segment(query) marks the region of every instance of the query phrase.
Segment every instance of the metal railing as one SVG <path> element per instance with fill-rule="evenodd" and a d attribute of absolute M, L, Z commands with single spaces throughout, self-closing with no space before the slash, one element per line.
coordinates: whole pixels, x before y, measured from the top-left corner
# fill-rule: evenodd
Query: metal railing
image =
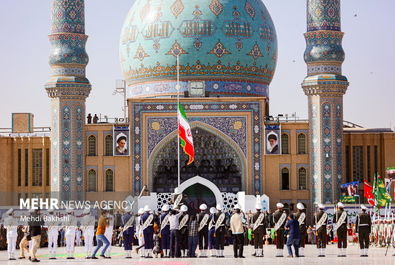
<path fill-rule="evenodd" d="M 99 116 L 97 116 L 97 121 L 95 121 L 94 116 L 92 119 L 90 123 L 88 123 L 88 120 L 86 120 L 86 124 L 123 124 L 128 123 L 129 121 L 128 117 L 124 118 L 117 118 L 109 117 L 106 115 L 99 114 Z"/>
<path fill-rule="evenodd" d="M 49 127 L 34 127 L 33 130 L 33 132 L 29 133 L 14 133 L 12 132 L 12 128 L 0 128 L 0 136 L 3 137 L 48 137 L 50 136 L 51 128 Z"/>
<path fill-rule="evenodd" d="M 363 126 L 347 121 L 344 120 L 343 123 L 344 127 L 349 128 L 364 128 Z"/>

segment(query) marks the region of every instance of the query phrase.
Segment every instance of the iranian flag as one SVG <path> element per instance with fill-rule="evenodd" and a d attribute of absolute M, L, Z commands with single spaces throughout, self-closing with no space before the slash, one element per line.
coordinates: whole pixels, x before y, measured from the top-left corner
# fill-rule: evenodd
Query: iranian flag
<path fill-rule="evenodd" d="M 194 150 L 193 139 L 190 125 L 189 125 L 186 114 L 181 104 L 179 102 L 178 107 L 178 133 L 180 140 L 180 144 L 182 147 L 185 153 L 189 156 L 188 165 L 192 163 L 194 160 Z"/>

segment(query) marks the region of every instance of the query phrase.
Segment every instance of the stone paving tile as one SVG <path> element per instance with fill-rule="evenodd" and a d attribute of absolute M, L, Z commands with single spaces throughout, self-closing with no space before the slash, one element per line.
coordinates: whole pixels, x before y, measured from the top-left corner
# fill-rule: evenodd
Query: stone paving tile
<path fill-rule="evenodd" d="M 133 250 L 133 259 L 125 259 L 123 249 L 119 247 L 112 247 L 112 259 L 87 260 L 83 258 L 84 254 L 84 247 L 76 247 L 76 260 L 68 260 L 64 258 L 65 247 L 58 248 L 57 252 L 59 256 L 57 260 L 48 260 L 48 253 L 47 248 L 41 248 L 38 252 L 38 258 L 42 261 L 38 264 L 47 264 L 56 265 L 69 264 L 76 265 L 83 264 L 88 265 L 95 264 L 118 265 L 122 264 L 151 265 L 198 265 L 202 264 L 225 265 L 241 264 L 250 265 L 266 264 L 281 265 L 295 264 L 299 265 L 310 264 L 351 265 L 395 265 L 395 256 L 391 256 L 395 253 L 394 247 L 389 249 L 387 257 L 385 257 L 385 248 L 371 248 L 369 254 L 368 258 L 359 257 L 359 247 L 350 245 L 347 251 L 348 256 L 344 258 L 337 257 L 337 250 L 334 245 L 330 245 L 327 250 L 327 256 L 324 258 L 318 258 L 315 246 L 308 245 L 305 250 L 305 257 L 299 258 L 288 258 L 285 249 L 283 258 L 275 258 L 275 247 L 271 245 L 264 247 L 265 257 L 259 258 L 251 256 L 253 252 L 253 247 L 249 246 L 245 248 L 245 259 L 237 259 L 233 258 L 233 251 L 231 246 L 225 247 L 225 258 L 189 258 L 167 259 L 154 258 L 150 259 L 140 259 Z M 8 261 L 7 256 L 7 251 L 0 251 L 0 264 L 14 265 L 30 264 L 29 260 L 24 260 Z"/>

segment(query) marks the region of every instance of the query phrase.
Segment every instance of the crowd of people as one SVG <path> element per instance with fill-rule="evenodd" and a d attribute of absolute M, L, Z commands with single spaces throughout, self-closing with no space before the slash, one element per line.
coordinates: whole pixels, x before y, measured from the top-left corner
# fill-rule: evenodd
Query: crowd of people
<path fill-rule="evenodd" d="M 53 218 L 45 218 L 50 221 L 43 222 L 40 218 L 32 218 L 27 225 L 18 226 L 13 209 L 7 211 L 2 230 L 6 230 L 6 240 L 9 260 L 16 260 L 15 251 L 19 245 L 19 259 L 27 258 L 33 262 L 38 262 L 36 254 L 40 246 L 48 247 L 49 259 L 56 259 L 57 247 L 65 245 L 66 259 L 74 259 L 75 246 L 85 245 L 86 259 L 98 259 L 97 255 L 106 259 L 111 258 L 111 249 L 113 245 L 123 246 L 126 258 L 132 258 L 132 250 L 133 246 L 140 257 L 148 258 L 157 257 L 167 258 L 190 257 L 224 257 L 224 246 L 233 245 L 233 257 L 244 258 L 244 245 L 253 244 L 255 257 L 264 257 L 263 246 L 272 243 L 276 245 L 275 257 L 283 257 L 285 246 L 288 251 L 288 257 L 299 257 L 304 256 L 305 243 L 313 243 L 317 245 L 318 257 L 325 257 L 326 246 L 330 242 L 338 243 L 338 257 L 345 257 L 351 233 L 351 242 L 359 241 L 362 257 L 368 257 L 369 244 L 377 242 L 381 244 L 389 238 L 388 243 L 394 242 L 394 222 L 372 221 L 365 206 L 361 205 L 361 212 L 357 217 L 356 223 L 350 226 L 347 214 L 342 203 L 338 203 L 331 225 L 324 205 L 318 204 L 318 210 L 314 214 L 313 226 L 307 226 L 306 209 L 302 203 L 297 203 L 297 211 L 293 213 L 286 211 L 282 203 L 277 203 L 277 209 L 272 213 L 262 211 L 259 202 L 254 213 L 244 213 L 237 204 L 231 213 L 226 212 L 221 204 L 209 209 L 206 204 L 201 204 L 197 213 L 188 210 L 186 205 L 171 207 L 165 203 L 159 213 L 154 213 L 149 206 L 139 209 L 137 214 L 130 211 L 121 215 L 121 226 L 115 226 L 111 211 L 103 209 L 98 220 L 90 214 L 90 209 L 84 210 L 82 217 L 77 220 L 71 209 L 66 210 L 65 221 L 61 224 Z M 39 217 L 43 214 L 49 217 L 54 216 L 53 209 L 41 214 L 39 210 L 31 210 L 31 217 Z"/>

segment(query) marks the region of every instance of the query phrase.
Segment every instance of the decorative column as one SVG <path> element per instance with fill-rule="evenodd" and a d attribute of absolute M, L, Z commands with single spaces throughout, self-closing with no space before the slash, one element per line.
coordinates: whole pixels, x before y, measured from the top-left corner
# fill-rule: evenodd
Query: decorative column
<path fill-rule="evenodd" d="M 344 34 L 341 30 L 340 7 L 340 0 L 307 0 L 307 33 L 305 33 L 306 47 L 304 58 L 307 65 L 307 75 L 302 84 L 303 89 L 308 98 L 310 134 L 309 140 L 310 146 L 310 157 L 311 199 L 312 203 L 335 203 L 339 197 L 340 184 L 342 180 L 343 171 L 343 97 L 349 84 L 347 78 L 343 76 L 341 67 L 345 57 L 342 45 L 342 39 Z"/>
<path fill-rule="evenodd" d="M 53 75 L 45 85 L 48 94 L 51 99 L 51 115 L 52 119 L 51 130 L 51 189 L 52 197 L 56 197 L 62 200 L 83 200 L 85 192 L 84 184 L 85 166 L 85 137 L 84 133 L 85 115 L 85 100 L 89 95 L 91 88 L 89 81 L 85 76 L 85 69 L 89 59 L 85 49 L 86 41 L 88 37 L 85 33 L 84 0 L 53 0 L 52 13 L 52 29 L 49 38 L 51 45 L 51 50 L 49 62 L 53 71 Z"/>

